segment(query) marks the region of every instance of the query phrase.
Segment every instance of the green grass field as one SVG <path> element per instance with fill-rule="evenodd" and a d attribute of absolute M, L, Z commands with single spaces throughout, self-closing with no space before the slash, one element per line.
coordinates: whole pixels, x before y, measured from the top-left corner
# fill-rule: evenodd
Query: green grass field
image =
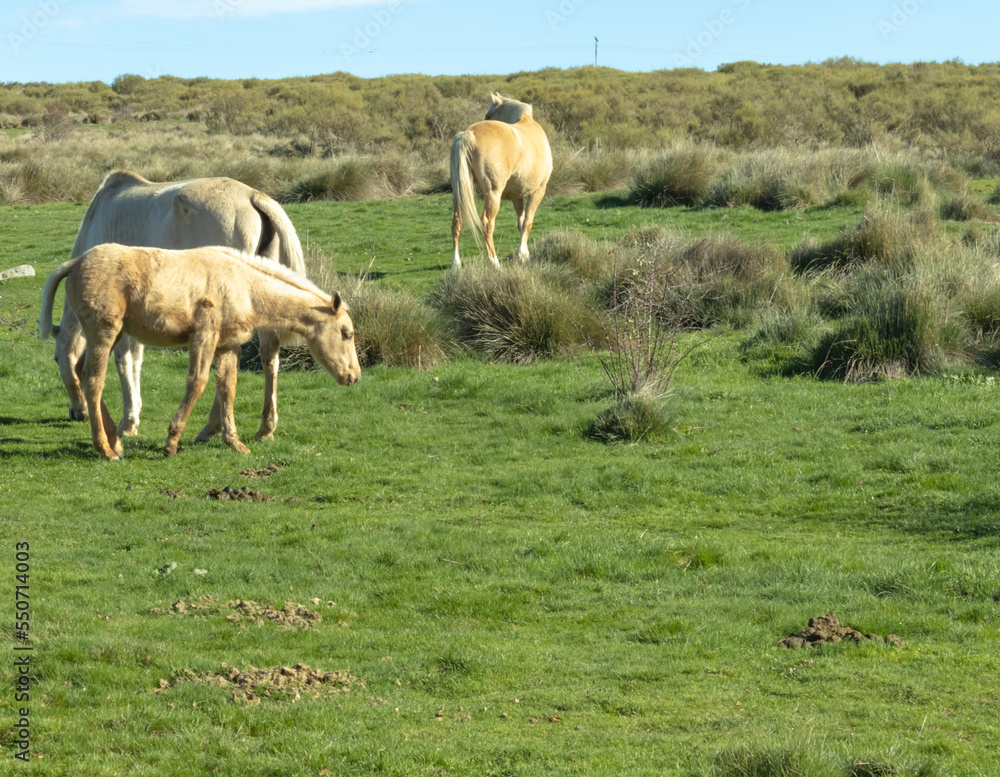
<path fill-rule="evenodd" d="M 1000 395 L 989 375 L 948 375 L 861 385 L 775 376 L 745 355 L 739 330 L 685 335 L 707 341 L 680 366 L 672 385 L 676 432 L 664 442 L 606 446 L 587 440 L 582 432 L 609 400 L 610 388 L 594 357 L 585 354 L 518 367 L 462 355 L 431 371 L 373 367 L 351 389 L 338 386 L 325 372 L 281 373 L 276 440 L 253 442 L 262 401 L 262 375 L 241 372 L 235 413 L 250 457 L 215 442 L 193 445 L 211 398 L 199 401 L 177 457 L 162 458 L 165 429 L 184 392 L 185 353 L 147 351 L 142 426 L 117 465 L 96 459 L 86 425 L 67 421 L 68 403 L 48 344 L 33 335 L 45 275 L 67 258 L 85 205 L 0 208 L 5 266 L 31 262 L 39 277 L 0 283 L 0 603 L 8 620 L 0 638 L 0 752 L 7 761 L 19 750 L 21 706 L 29 710 L 30 768 L 37 775 L 669 775 L 726 777 L 997 774 L 1000 487 L 997 482 Z M 369 271 L 378 282 L 424 296 L 451 264 L 449 195 L 374 202 L 288 205 L 303 243 L 332 257 L 339 274 Z M 788 250 L 808 234 L 825 241 L 859 220 L 860 209 L 826 208 L 764 213 L 749 208 L 640 210 L 604 193 L 544 203 L 532 241 L 563 228 L 610 240 L 653 222 L 693 235 L 726 230 Z M 779 640 L 829 611 L 860 631 L 898 635 L 906 646 L 842 643 L 802 651 L 778 647 Z M 16 543 L 29 543 L 31 700 L 15 701 Z M 258 680 L 240 689 L 204 681 L 214 674 L 299 665 L 343 674 L 335 689 Z M 517 247 L 513 213 L 505 204 L 499 222 L 500 257 Z M 260 502 L 209 498 L 226 487 L 252 489 Z M 287 600 L 322 617 L 293 620 L 279 611 Z M 247 615 L 239 600 L 274 608 L 273 617 Z M 106 384 L 109 407 L 121 401 L 114 377 Z M 466 261 L 485 261 L 467 240 Z"/>

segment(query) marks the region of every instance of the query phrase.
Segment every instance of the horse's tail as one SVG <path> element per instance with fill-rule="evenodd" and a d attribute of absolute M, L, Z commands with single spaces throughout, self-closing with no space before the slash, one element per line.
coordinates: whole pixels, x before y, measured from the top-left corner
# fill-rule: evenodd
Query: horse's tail
<path fill-rule="evenodd" d="M 255 253 L 272 259 L 305 277 L 307 273 L 302 247 L 292 222 L 277 202 L 262 192 L 254 191 L 251 196 L 251 204 L 261 216 L 262 228 L 260 243 Z M 277 240 L 277 251 L 269 244 Z"/>
<path fill-rule="evenodd" d="M 476 145 L 475 135 L 470 131 L 466 130 L 455 135 L 451 150 L 450 163 L 451 183 L 453 194 L 454 211 L 459 217 L 462 223 L 474 226 L 473 234 L 478 245 L 480 242 L 480 236 L 483 232 L 483 226 L 475 207 L 475 188 L 470 166 L 470 156 Z"/>
<path fill-rule="evenodd" d="M 52 322 L 52 314 L 56 292 L 59 285 L 77 263 L 79 259 L 72 259 L 59 267 L 50 274 L 44 285 L 42 296 L 42 305 L 39 318 L 39 334 L 41 339 L 46 339 L 52 335 L 55 328 Z"/>

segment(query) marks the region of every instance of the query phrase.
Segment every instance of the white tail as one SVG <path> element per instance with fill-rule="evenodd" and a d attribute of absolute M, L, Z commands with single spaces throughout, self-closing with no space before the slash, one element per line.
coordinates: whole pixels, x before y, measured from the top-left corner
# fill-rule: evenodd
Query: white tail
<path fill-rule="evenodd" d="M 39 318 L 39 334 L 41 339 L 47 339 L 52 335 L 55 328 L 52 322 L 52 313 L 54 305 L 54 300 L 57 289 L 62 280 L 66 277 L 78 261 L 74 259 L 65 263 L 51 273 L 45 283 L 42 296 L 42 306 Z"/>
<path fill-rule="evenodd" d="M 462 223 L 474 227 L 473 234 L 478 245 L 480 245 L 480 236 L 483 232 L 483 226 L 475 207 L 475 187 L 469 164 L 470 154 L 476 143 L 474 134 L 466 130 L 456 134 L 453 141 L 450 160 L 451 182 L 453 192 L 454 212 L 458 214 Z"/>

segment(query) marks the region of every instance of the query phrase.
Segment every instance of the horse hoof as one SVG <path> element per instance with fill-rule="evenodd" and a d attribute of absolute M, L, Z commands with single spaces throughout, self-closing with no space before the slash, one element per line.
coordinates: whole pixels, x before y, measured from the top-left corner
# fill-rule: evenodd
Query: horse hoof
<path fill-rule="evenodd" d="M 138 435 L 138 431 L 136 426 L 122 426 L 118 431 L 119 437 L 133 437 Z"/>

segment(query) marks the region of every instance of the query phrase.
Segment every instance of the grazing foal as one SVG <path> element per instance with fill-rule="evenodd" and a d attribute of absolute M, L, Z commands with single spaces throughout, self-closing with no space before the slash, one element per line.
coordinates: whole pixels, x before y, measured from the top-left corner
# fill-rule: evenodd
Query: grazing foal
<path fill-rule="evenodd" d="M 314 357 L 343 385 L 355 384 L 360 374 L 352 322 L 338 293 L 332 297 L 301 276 L 273 262 L 223 247 L 174 250 L 101 244 L 54 270 L 45 283 L 39 331 L 43 339 L 52 333 L 52 309 L 57 288 L 65 277 L 67 300 L 79 321 L 88 346 L 80 371 L 95 447 L 106 459 L 117 460 L 124 454 L 117 430 L 101 398 L 110 352 L 123 333 L 151 347 L 188 346 L 189 366 L 185 396 L 170 425 L 164 451 L 167 456 L 175 454 L 191 410 L 205 388 L 213 359 L 216 363 L 216 405 L 198 441 L 220 432 L 227 444 L 243 453 L 250 452 L 238 439 L 233 410 L 240 345 L 249 340 L 255 330 L 265 329 L 304 337 Z"/>

